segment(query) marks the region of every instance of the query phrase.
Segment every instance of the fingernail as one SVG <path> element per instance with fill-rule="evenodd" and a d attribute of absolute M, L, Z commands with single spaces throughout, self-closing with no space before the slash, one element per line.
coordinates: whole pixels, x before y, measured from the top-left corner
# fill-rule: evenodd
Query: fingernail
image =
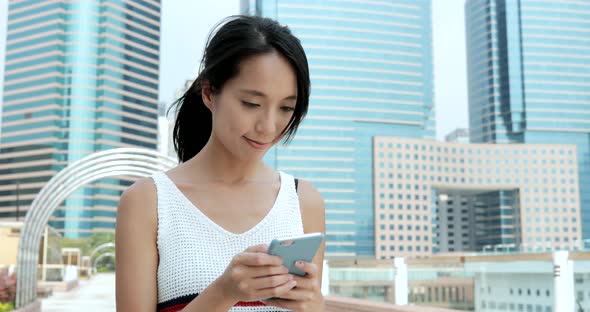
<path fill-rule="evenodd" d="M 295 287 L 297 284 L 297 282 L 293 280 L 293 281 L 290 282 L 291 287 Z"/>
<path fill-rule="evenodd" d="M 293 275 L 289 274 L 288 279 L 290 281 L 294 279 Z"/>

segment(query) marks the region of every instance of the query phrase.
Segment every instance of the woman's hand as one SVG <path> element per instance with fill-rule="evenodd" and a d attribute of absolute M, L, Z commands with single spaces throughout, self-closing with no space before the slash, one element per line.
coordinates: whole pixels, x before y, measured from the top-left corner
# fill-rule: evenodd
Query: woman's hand
<path fill-rule="evenodd" d="M 263 301 L 265 304 L 289 309 L 297 312 L 318 311 L 324 311 L 324 299 L 321 293 L 321 285 L 319 279 L 317 264 L 299 261 L 295 264 L 298 268 L 306 273 L 305 277 L 294 276 L 294 280 L 297 282 L 297 286 L 284 295 L 280 295 L 278 299 L 271 299 Z"/>
<path fill-rule="evenodd" d="M 274 256 L 267 254 L 268 246 L 264 245 L 257 245 L 249 248 L 233 257 L 233 258 L 223 274 L 215 281 L 222 290 L 236 302 L 243 301 L 253 301 L 265 298 L 283 296 L 297 284 L 292 275 L 288 274 L 288 268 L 282 265 L 282 261 L 280 257 Z"/>

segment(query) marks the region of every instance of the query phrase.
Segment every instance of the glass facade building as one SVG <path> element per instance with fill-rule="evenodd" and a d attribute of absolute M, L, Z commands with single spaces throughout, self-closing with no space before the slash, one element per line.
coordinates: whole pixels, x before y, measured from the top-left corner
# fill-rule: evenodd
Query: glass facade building
<path fill-rule="evenodd" d="M 97 151 L 121 147 L 142 147 L 155 149 L 157 144 L 157 108 L 159 68 L 160 22 L 160 0 L 137 1 L 127 0 L 81 0 L 75 1 L 29 0 L 25 1 L 10 1 L 8 11 L 0 164 L 0 219 L 15 220 L 17 213 L 23 218 L 33 199 L 46 182 L 66 165 Z M 70 237 L 84 236 L 94 231 L 110 231 L 114 229 L 117 202 L 121 191 L 130 183 L 128 179 L 103 179 L 79 190 L 67 199 L 50 220 L 50 224 Z"/>
<path fill-rule="evenodd" d="M 268 153 L 266 160 L 272 166 L 313 183 L 323 196 L 326 204 L 327 242 L 326 257 L 375 256 L 373 161 L 373 136 L 394 136 L 435 140 L 435 115 L 433 99 L 431 0 L 351 1 L 303 0 L 284 1 L 241 0 L 241 13 L 273 18 L 288 26 L 301 41 L 309 60 L 312 88 L 309 113 L 294 140 L 287 146 L 280 145 Z"/>
<path fill-rule="evenodd" d="M 470 132 L 471 142 L 482 143 L 572 144 L 576 145 L 577 151 L 583 234 L 584 239 L 590 238 L 590 68 L 589 62 L 590 57 L 590 24 L 587 20 L 590 15 L 590 2 L 586 1 L 496 0 L 467 0 L 465 6 L 468 67 Z"/>

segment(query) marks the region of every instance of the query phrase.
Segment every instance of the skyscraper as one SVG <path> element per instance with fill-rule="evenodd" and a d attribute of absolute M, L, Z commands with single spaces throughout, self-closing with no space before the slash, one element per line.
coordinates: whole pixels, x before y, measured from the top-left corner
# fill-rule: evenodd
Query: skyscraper
<path fill-rule="evenodd" d="M 373 162 L 373 136 L 390 136 L 435 139 L 433 96 L 431 12 L 431 0 L 348 1 L 300 0 L 287 1 L 241 0 L 242 13 L 273 18 L 288 26 L 301 41 L 309 61 L 312 86 L 309 113 L 293 142 L 287 146 L 280 145 L 269 152 L 266 160 L 268 164 L 311 182 L 319 189 L 326 202 L 327 257 L 375 256 Z"/>
<path fill-rule="evenodd" d="M 580 199 L 582 215 L 583 238 L 590 238 L 590 91 L 590 66 L 587 62 L 590 58 L 590 25 L 587 21 L 590 11 L 590 1 L 544 1 L 469 0 L 465 3 L 469 91 L 470 136 L 472 142 L 551 144 L 576 144 L 579 175 Z M 562 209 L 571 202 L 558 202 L 552 208 Z"/>
<path fill-rule="evenodd" d="M 155 149 L 157 144 L 157 132 L 160 24 L 160 0 L 135 1 L 127 0 L 89 0 L 67 1 L 10 1 L 8 13 L 4 89 L 4 98 L 0 161 L 0 219 L 17 219 L 17 212 L 23 218 L 34 197 L 48 180 L 66 165 L 97 151 L 120 147 L 142 147 Z M 129 180 L 103 179 L 77 191 L 56 212 L 50 222 L 54 227 L 72 237 L 96 231 L 113 230 L 119 193 L 129 184 Z"/>

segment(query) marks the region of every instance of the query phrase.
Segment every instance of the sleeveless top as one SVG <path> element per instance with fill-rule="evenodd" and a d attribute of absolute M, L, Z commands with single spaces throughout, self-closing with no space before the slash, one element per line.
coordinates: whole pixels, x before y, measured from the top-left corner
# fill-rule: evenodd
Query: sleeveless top
<path fill-rule="evenodd" d="M 215 223 L 204 214 L 184 195 L 164 172 L 158 172 L 152 175 L 157 191 L 157 213 L 158 217 L 157 246 L 159 261 L 157 272 L 158 300 L 157 311 L 166 312 L 180 311 L 211 283 L 222 275 L 232 258 L 252 245 L 269 244 L 273 239 L 304 234 L 299 202 L 294 179 L 291 175 L 280 172 L 280 188 L 272 208 L 259 223 L 244 233 L 236 234 L 228 231 Z M 258 302 L 240 302 L 228 311 L 289 311 L 281 308 L 268 306 Z"/>

